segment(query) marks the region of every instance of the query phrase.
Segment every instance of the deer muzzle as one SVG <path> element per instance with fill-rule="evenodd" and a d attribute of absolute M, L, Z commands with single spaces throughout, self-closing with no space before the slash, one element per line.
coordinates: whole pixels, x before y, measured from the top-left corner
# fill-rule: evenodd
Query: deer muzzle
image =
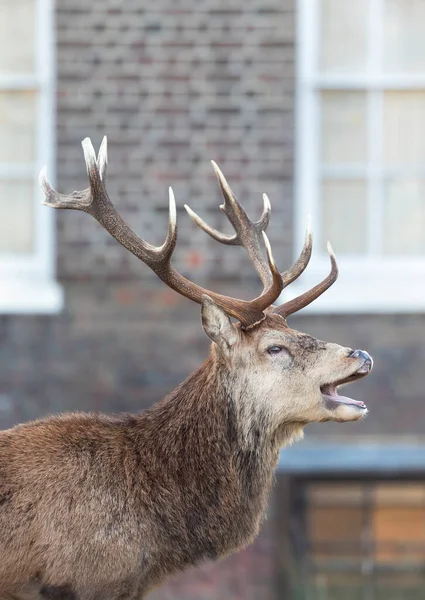
<path fill-rule="evenodd" d="M 368 373 L 372 370 L 373 366 L 373 359 L 366 351 L 357 349 L 352 352 L 348 357 L 355 359 L 359 359 L 363 362 L 360 367 L 357 371 L 357 373 Z"/>

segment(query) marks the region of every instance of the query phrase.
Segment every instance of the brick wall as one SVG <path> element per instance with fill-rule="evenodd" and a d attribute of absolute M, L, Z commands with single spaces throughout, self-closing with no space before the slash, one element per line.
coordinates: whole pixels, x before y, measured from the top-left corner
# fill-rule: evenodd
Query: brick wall
<path fill-rule="evenodd" d="M 289 259 L 291 244 L 294 64 L 294 9 L 292 0 L 157 0 L 154 4 L 131 0 L 95 0 L 89 3 L 78 0 L 62 0 L 57 9 L 58 64 L 58 179 L 61 192 L 87 186 L 80 140 L 89 135 L 97 147 L 105 133 L 109 140 L 109 191 L 123 215 L 139 233 L 154 243 L 162 243 L 166 232 L 167 188 L 172 184 L 178 202 L 180 237 L 176 258 L 177 268 L 201 279 L 252 277 L 252 270 L 241 249 L 221 247 L 193 225 L 182 206 L 187 202 L 214 226 L 226 228 L 225 218 L 218 209 L 221 199 L 209 160 L 215 159 L 252 216 L 260 215 L 262 207 L 261 192 L 270 194 L 274 215 L 269 229 L 274 251 L 283 266 Z M 59 274 L 65 279 L 121 278 L 139 278 L 143 269 L 86 215 L 65 213 L 58 216 Z M 144 268 L 143 278 L 150 277 Z"/>

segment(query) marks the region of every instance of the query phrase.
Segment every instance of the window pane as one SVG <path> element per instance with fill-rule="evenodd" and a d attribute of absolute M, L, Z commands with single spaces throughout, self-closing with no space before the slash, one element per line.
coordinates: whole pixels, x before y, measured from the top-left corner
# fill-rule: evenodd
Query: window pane
<path fill-rule="evenodd" d="M 425 91 L 392 91 L 384 93 L 384 157 L 387 165 L 414 165 L 423 167 L 425 163 Z"/>
<path fill-rule="evenodd" d="M 2 217 L 0 220 L 0 253 L 30 253 L 33 249 L 33 202 L 34 186 L 33 182 L 27 181 L 4 181 L 0 180 L 0 213 Z"/>
<path fill-rule="evenodd" d="M 401 559 L 405 562 L 416 560 L 424 561 L 425 557 L 424 539 L 425 525 L 425 508 L 419 508 L 398 506 L 400 507 L 384 507 L 376 508 L 373 512 L 373 536 L 375 539 L 375 559 L 378 561 L 387 562 L 396 561 Z"/>
<path fill-rule="evenodd" d="M 311 507 L 308 512 L 307 524 L 310 541 L 310 552 L 312 557 L 317 560 L 323 560 L 331 558 L 335 555 L 335 549 L 341 558 L 354 559 L 361 557 L 361 543 L 363 516 L 361 507 L 345 506 L 343 507 L 333 506 L 327 507 Z"/>
<path fill-rule="evenodd" d="M 35 0 L 0 0 L 0 75 L 8 74 L 33 73 L 35 63 L 34 59 L 35 53 Z"/>
<path fill-rule="evenodd" d="M 386 0 L 385 5 L 384 30 L 384 62 L 386 71 L 399 72 L 423 72 L 425 68 L 425 36 L 424 32 L 425 16 L 425 0 Z"/>
<path fill-rule="evenodd" d="M 321 118 L 322 162 L 329 163 L 366 162 L 366 148 L 367 144 L 366 129 L 366 94 L 362 92 L 342 91 L 325 91 L 321 93 L 322 104 Z"/>
<path fill-rule="evenodd" d="M 324 572 L 319 569 L 315 577 L 315 585 L 314 592 L 302 597 L 302 600 L 365 600 L 365 580 L 364 575 L 360 572 L 352 573 L 348 572 Z M 374 600 L 382 600 L 379 596 L 373 596 Z"/>
<path fill-rule="evenodd" d="M 20 90 L 18 91 L 0 91 L 0 162 L 19 163 L 30 162 L 34 160 L 35 152 L 36 98 L 36 93 Z"/>
<path fill-rule="evenodd" d="M 321 58 L 320 65 L 322 70 L 331 72 L 340 71 L 360 72 L 366 70 L 367 48 L 367 41 L 366 37 L 369 2 L 365 0 L 358 0 L 351 2 L 343 0 L 322 0 L 321 5 Z"/>
<path fill-rule="evenodd" d="M 367 187 L 365 181 L 324 181 L 322 185 L 322 237 L 323 245 L 329 240 L 337 254 L 365 254 L 367 250 Z"/>
<path fill-rule="evenodd" d="M 425 486 L 423 483 L 411 482 L 407 482 L 402 484 L 398 483 L 385 483 L 376 484 L 374 490 L 374 497 L 376 505 L 389 506 L 398 506 L 402 505 L 409 506 L 425 506 Z"/>
<path fill-rule="evenodd" d="M 343 483 L 316 483 L 308 485 L 308 495 L 309 503 L 316 506 L 331 506 L 338 505 L 342 506 L 359 505 L 364 497 L 364 485 L 357 483 L 348 483 L 344 481 Z"/>
<path fill-rule="evenodd" d="M 351 542 L 360 540 L 362 525 L 362 516 L 360 507 L 346 507 L 330 506 L 328 507 L 320 507 L 310 508 L 308 515 L 308 524 L 310 536 L 313 542 L 320 542 L 341 541 Z"/>
<path fill-rule="evenodd" d="M 425 180 L 406 180 L 387 181 L 384 207 L 383 250 L 385 254 L 396 255 L 417 255 L 425 254 Z"/>

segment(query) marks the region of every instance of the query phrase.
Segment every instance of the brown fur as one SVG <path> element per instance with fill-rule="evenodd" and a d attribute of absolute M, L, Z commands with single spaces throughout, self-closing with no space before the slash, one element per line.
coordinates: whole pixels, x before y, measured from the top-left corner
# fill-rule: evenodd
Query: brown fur
<path fill-rule="evenodd" d="M 0 600 L 98 600 L 139 599 L 170 574 L 206 559 L 216 559 L 250 543 L 257 533 L 267 500 L 280 449 L 302 435 L 302 428 L 308 421 L 360 419 L 363 413 L 354 407 L 327 408 L 320 395 L 319 385 L 350 375 L 358 368 L 358 361 L 349 357 L 349 349 L 322 342 L 288 328 L 282 317 L 273 314 L 251 331 L 242 333 L 214 303 L 204 303 L 202 316 L 205 330 L 214 342 L 211 355 L 199 369 L 166 398 L 141 414 L 112 417 L 94 414 L 67 414 L 16 426 L 0 434 Z M 288 348 L 280 357 L 269 356 L 267 348 L 278 343 Z"/>

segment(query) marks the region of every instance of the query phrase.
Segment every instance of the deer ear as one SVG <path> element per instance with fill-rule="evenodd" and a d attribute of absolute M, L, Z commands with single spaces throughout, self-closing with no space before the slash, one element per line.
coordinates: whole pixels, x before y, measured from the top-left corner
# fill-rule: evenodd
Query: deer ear
<path fill-rule="evenodd" d="M 221 308 L 207 295 L 203 295 L 202 299 L 201 318 L 203 327 L 205 332 L 211 340 L 221 347 L 225 348 L 229 348 L 237 342 L 239 335 L 239 331 L 232 323 L 226 312 Z"/>

